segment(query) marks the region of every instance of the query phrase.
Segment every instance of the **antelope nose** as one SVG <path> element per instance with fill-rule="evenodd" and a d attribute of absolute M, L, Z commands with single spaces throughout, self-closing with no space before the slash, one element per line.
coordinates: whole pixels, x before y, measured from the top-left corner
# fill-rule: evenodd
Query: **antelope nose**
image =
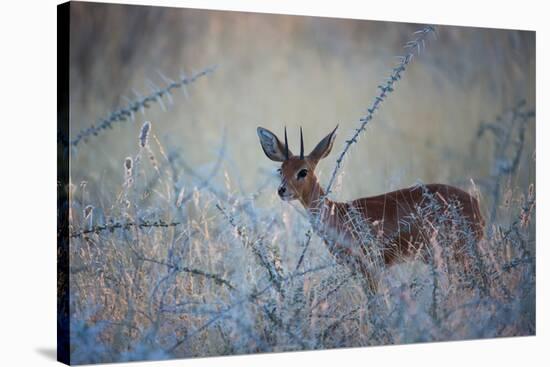
<path fill-rule="evenodd" d="M 279 187 L 278 192 L 279 196 L 283 196 L 284 192 L 285 194 L 286 188 L 284 186 L 280 186 L 282 187 Z"/>

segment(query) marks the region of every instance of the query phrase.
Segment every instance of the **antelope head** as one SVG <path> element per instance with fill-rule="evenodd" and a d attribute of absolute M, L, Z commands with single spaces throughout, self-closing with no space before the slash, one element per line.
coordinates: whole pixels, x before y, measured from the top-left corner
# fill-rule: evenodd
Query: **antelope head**
<path fill-rule="evenodd" d="M 309 207 L 315 197 L 319 197 L 320 187 L 314 171 L 319 161 L 327 156 L 332 149 L 336 134 L 337 127 L 333 131 L 320 141 L 314 149 L 308 155 L 304 155 L 304 147 L 302 130 L 300 127 L 300 155 L 294 155 L 289 148 L 286 127 L 284 133 L 284 145 L 273 132 L 258 126 L 257 131 L 263 151 L 268 158 L 276 162 L 282 162 L 281 166 L 278 170 L 281 180 L 278 190 L 278 194 L 282 200 L 289 201 L 299 199 L 305 207 Z"/>

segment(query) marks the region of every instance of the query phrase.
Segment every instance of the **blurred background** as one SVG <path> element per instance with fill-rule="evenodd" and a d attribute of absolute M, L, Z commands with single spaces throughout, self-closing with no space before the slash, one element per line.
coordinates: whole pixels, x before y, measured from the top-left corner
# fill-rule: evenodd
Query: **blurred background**
<path fill-rule="evenodd" d="M 162 86 L 166 84 L 161 75 L 177 80 L 182 72 L 189 75 L 208 66 L 217 65 L 215 72 L 201 78 L 187 87 L 187 95 L 178 89 L 171 97 L 137 114 L 134 121 L 121 122 L 80 144 L 74 149 L 71 162 L 71 179 L 76 183 L 85 180 L 93 202 L 101 201 L 102 192 L 112 195 L 124 180 L 123 161 L 138 150 L 138 135 L 144 120 L 152 121 L 152 131 L 167 152 L 178 152 L 197 172 L 208 173 L 214 166 L 225 136 L 224 158 L 215 181 L 232 181 L 234 189 L 244 194 L 255 191 L 267 179 L 274 195 L 278 178 L 268 179 L 277 166 L 263 155 L 256 133 L 256 126 L 264 126 L 282 137 L 283 127 L 287 125 L 291 150 L 299 150 L 299 127 L 303 126 L 306 153 L 338 123 L 341 127 L 332 153 L 318 168 L 322 184 L 326 185 L 337 155 L 378 92 L 377 87 L 397 63 L 395 56 L 404 54 L 403 44 L 423 25 L 412 24 L 249 13 L 83 3 L 71 4 L 70 93 L 71 137 L 128 102 L 152 92 L 151 85 Z M 437 38 L 430 37 L 425 49 L 414 60 L 346 159 L 340 186 L 334 195 L 338 201 L 371 195 L 414 184 L 419 181 L 450 183 L 467 188 L 471 178 L 481 181 L 492 174 L 494 148 L 490 139 L 477 141 L 476 135 L 481 122 L 491 122 L 523 98 L 531 109 L 535 107 L 535 32 L 443 26 L 437 26 Z M 534 182 L 535 169 L 534 154 L 535 123 L 527 128 L 519 184 Z"/>

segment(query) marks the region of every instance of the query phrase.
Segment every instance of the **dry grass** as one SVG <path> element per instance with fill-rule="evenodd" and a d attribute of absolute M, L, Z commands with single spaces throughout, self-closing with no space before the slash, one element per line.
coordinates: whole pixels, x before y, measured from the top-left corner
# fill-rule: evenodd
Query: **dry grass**
<path fill-rule="evenodd" d="M 332 196 L 341 200 L 383 192 L 420 181 L 453 183 L 479 196 L 488 225 L 486 240 L 478 247 L 465 246 L 472 265 L 467 272 L 454 266 L 447 251 L 451 244 L 469 235 L 451 231 L 431 238 L 433 255 L 427 264 L 415 262 L 380 270 L 380 291 L 365 297 L 359 276 L 336 264 L 321 240 L 312 232 L 302 209 L 276 198 L 277 180 L 255 137 L 257 124 L 279 132 L 286 122 L 293 147 L 297 140 L 297 126 L 304 126 L 306 151 L 337 123 L 343 128 L 337 144 L 349 136 L 380 83 L 416 25 L 313 18 L 78 4 L 73 7 L 71 62 L 71 139 L 94 120 L 128 102 L 120 97 L 144 85 L 148 75 L 159 85 L 180 72 L 183 65 L 219 65 L 215 72 L 200 79 L 149 108 L 72 148 L 70 194 L 71 362 L 85 363 L 407 343 L 535 334 L 535 232 L 534 91 L 534 35 L 524 32 L 438 26 L 438 39 L 413 62 L 360 141 L 347 156 L 342 173 L 336 178 Z M 334 166 L 335 154 L 320 165 L 322 183 Z"/>

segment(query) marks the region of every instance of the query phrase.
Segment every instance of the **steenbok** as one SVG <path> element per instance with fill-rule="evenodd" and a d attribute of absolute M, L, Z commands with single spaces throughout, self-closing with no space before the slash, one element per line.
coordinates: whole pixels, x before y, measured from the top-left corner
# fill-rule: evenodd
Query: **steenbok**
<path fill-rule="evenodd" d="M 329 250 L 339 263 L 349 266 L 353 272 L 358 272 L 364 276 L 368 290 L 375 291 L 377 283 L 372 264 L 376 263 L 373 258 L 373 254 L 378 254 L 379 264 L 391 265 L 401 261 L 414 258 L 426 261 L 432 253 L 431 249 L 442 231 L 452 232 L 451 237 L 455 234 L 455 240 L 451 241 L 452 259 L 465 266 L 466 240 L 471 245 L 476 246 L 483 235 L 484 221 L 480 213 L 478 202 L 474 197 L 459 188 L 442 184 L 430 184 L 402 189 L 370 197 L 361 198 L 347 202 L 336 202 L 328 199 L 315 174 L 316 167 L 320 160 L 328 156 L 334 144 L 337 128 L 320 141 L 309 155 L 304 155 L 303 135 L 300 129 L 300 155 L 293 155 L 289 148 L 285 127 L 285 141 L 283 145 L 275 134 L 264 128 L 258 127 L 257 131 L 263 151 L 270 160 L 283 163 L 279 170 L 281 182 L 278 188 L 278 194 L 283 201 L 299 200 L 308 213 L 316 233 L 323 239 Z"/>

